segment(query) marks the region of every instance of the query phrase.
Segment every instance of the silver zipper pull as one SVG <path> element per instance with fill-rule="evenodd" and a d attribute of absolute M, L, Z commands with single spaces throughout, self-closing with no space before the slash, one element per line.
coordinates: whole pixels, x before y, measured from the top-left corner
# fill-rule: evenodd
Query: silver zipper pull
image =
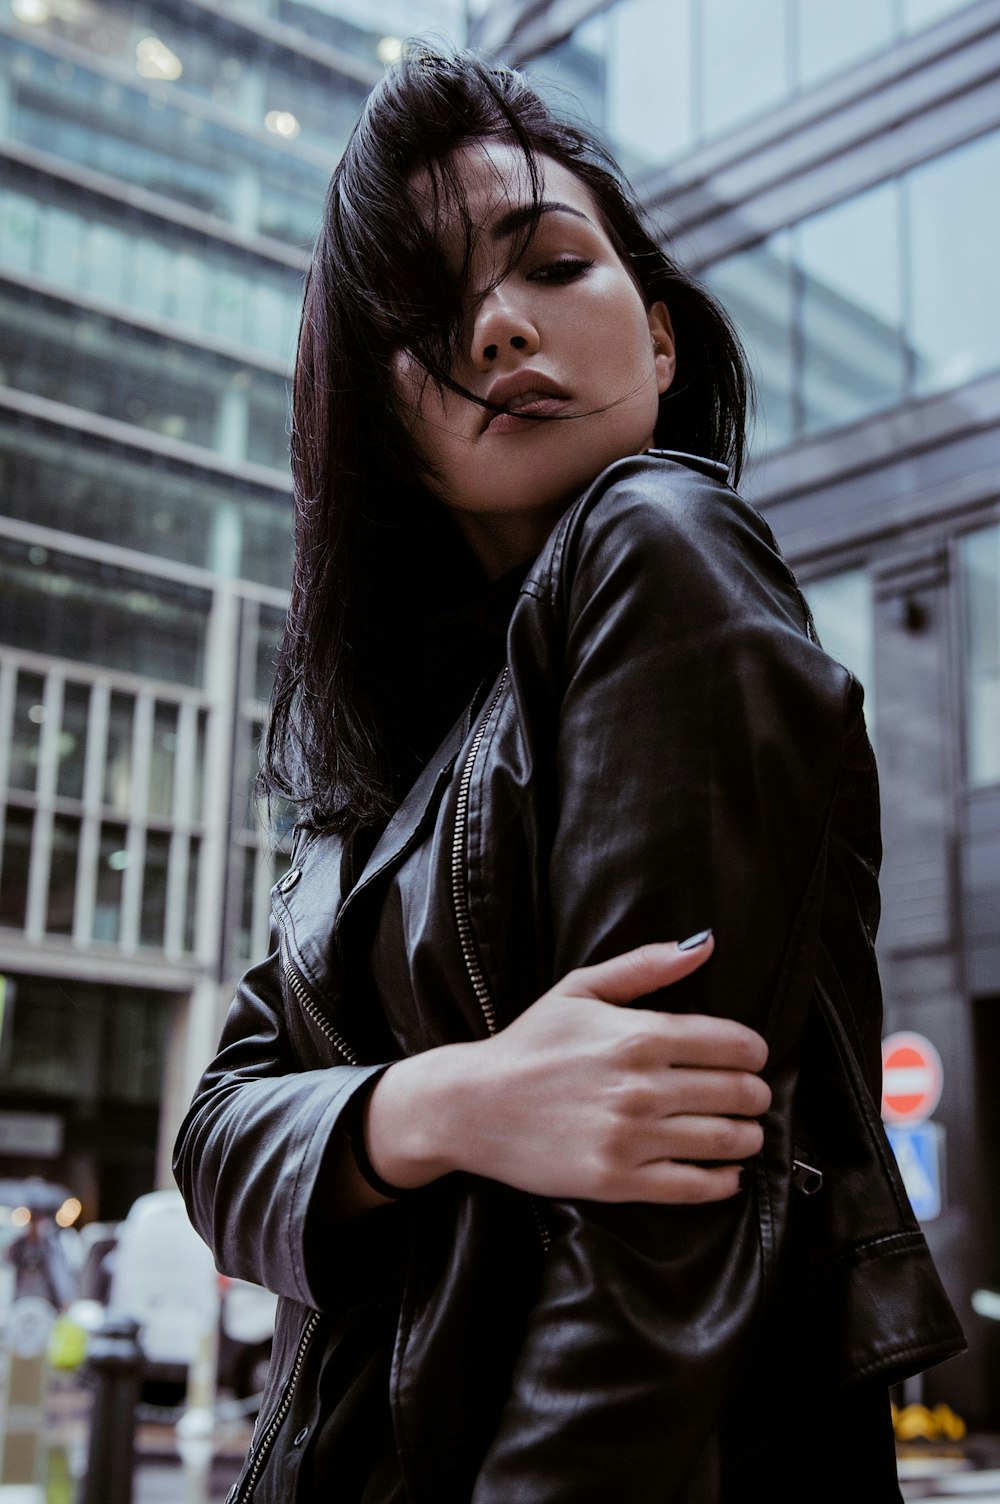
<path fill-rule="evenodd" d="M 822 1188 L 824 1179 L 823 1172 L 817 1168 L 795 1158 L 792 1163 L 792 1181 L 795 1187 L 805 1196 L 812 1196 L 818 1193 Z"/>

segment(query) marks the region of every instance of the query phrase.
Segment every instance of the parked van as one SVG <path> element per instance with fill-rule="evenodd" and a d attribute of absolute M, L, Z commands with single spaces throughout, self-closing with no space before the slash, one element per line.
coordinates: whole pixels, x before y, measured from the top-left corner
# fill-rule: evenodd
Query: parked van
<path fill-rule="evenodd" d="M 220 1281 L 211 1253 L 191 1225 L 179 1192 L 165 1189 L 138 1197 L 119 1229 L 117 1245 L 110 1257 L 112 1271 L 108 1304 L 110 1314 L 130 1316 L 142 1325 L 140 1339 L 146 1359 L 147 1379 L 160 1389 L 184 1385 L 202 1335 L 220 1322 L 220 1298 L 222 1302 L 219 1378 L 242 1396 L 257 1390 L 268 1360 L 277 1298 L 260 1288 L 241 1281 Z"/>
<path fill-rule="evenodd" d="M 191 1225 L 178 1191 L 159 1191 L 138 1197 L 121 1226 L 113 1257 L 108 1306 L 110 1314 L 130 1316 L 141 1324 L 141 1342 L 151 1378 L 184 1382 L 201 1337 L 217 1323 L 219 1301 L 217 1276 L 212 1255 Z"/>

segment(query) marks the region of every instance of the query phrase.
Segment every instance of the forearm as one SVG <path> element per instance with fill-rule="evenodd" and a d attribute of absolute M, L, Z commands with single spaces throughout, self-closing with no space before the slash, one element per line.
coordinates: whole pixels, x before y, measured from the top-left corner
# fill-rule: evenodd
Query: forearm
<path fill-rule="evenodd" d="M 392 1064 L 365 1094 L 362 1108 L 339 1133 L 328 1159 L 328 1190 L 333 1218 L 346 1221 L 389 1204 L 395 1197 L 382 1193 L 375 1181 L 402 1194 L 425 1186 L 455 1170 L 469 1168 L 455 1148 L 465 1140 L 470 1114 L 470 1083 L 473 1054 L 479 1047 L 476 1041 L 433 1049 Z"/>

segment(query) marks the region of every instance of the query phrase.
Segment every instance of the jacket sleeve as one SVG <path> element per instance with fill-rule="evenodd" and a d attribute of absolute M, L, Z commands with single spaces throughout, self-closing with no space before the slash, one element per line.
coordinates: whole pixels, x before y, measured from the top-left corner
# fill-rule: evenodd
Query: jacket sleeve
<path fill-rule="evenodd" d="M 205 1071 L 175 1144 L 174 1171 L 194 1226 L 212 1250 L 221 1272 L 253 1281 L 313 1308 L 345 1316 L 371 1302 L 384 1301 L 387 1291 L 387 1262 L 393 1242 L 387 1222 L 397 1211 L 393 1206 L 339 1224 L 329 1212 L 337 1127 L 353 1098 L 382 1067 L 335 1065 L 320 1069 L 303 1070 L 288 1033 L 276 932 L 272 921 L 272 952 L 242 978 L 225 1024 L 217 1056 Z"/>
<path fill-rule="evenodd" d="M 647 1006 L 736 1017 L 768 1035 L 774 1104 L 765 1124 L 766 1148 L 735 1199 L 701 1208 L 550 1202 L 544 1208 L 552 1239 L 502 1423 L 479 1476 L 473 1504 L 666 1504 L 709 1475 L 722 1410 L 753 1336 L 784 1231 L 775 1177 L 787 1188 L 797 1045 L 811 990 L 818 890 L 822 889 L 826 824 L 837 776 L 849 676 L 810 640 L 804 604 L 760 517 L 717 481 L 672 464 L 635 461 L 572 517 L 549 591 L 565 656 L 541 666 L 561 704 L 552 775 L 559 805 L 549 871 L 552 977 L 654 939 L 676 939 L 711 926 L 717 938 L 714 957 L 685 981 L 648 1000 Z"/>

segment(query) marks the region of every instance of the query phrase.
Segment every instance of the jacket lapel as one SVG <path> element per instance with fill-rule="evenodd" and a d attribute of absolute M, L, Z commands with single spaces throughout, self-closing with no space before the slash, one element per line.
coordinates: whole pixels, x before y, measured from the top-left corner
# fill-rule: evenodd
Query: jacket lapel
<path fill-rule="evenodd" d="M 470 734 L 474 705 L 470 705 L 452 727 L 392 817 L 340 909 L 334 927 L 334 934 L 339 943 L 342 926 L 360 896 L 402 859 L 422 833 L 426 817 L 437 809 L 441 793 L 451 778 L 458 756 Z"/>

